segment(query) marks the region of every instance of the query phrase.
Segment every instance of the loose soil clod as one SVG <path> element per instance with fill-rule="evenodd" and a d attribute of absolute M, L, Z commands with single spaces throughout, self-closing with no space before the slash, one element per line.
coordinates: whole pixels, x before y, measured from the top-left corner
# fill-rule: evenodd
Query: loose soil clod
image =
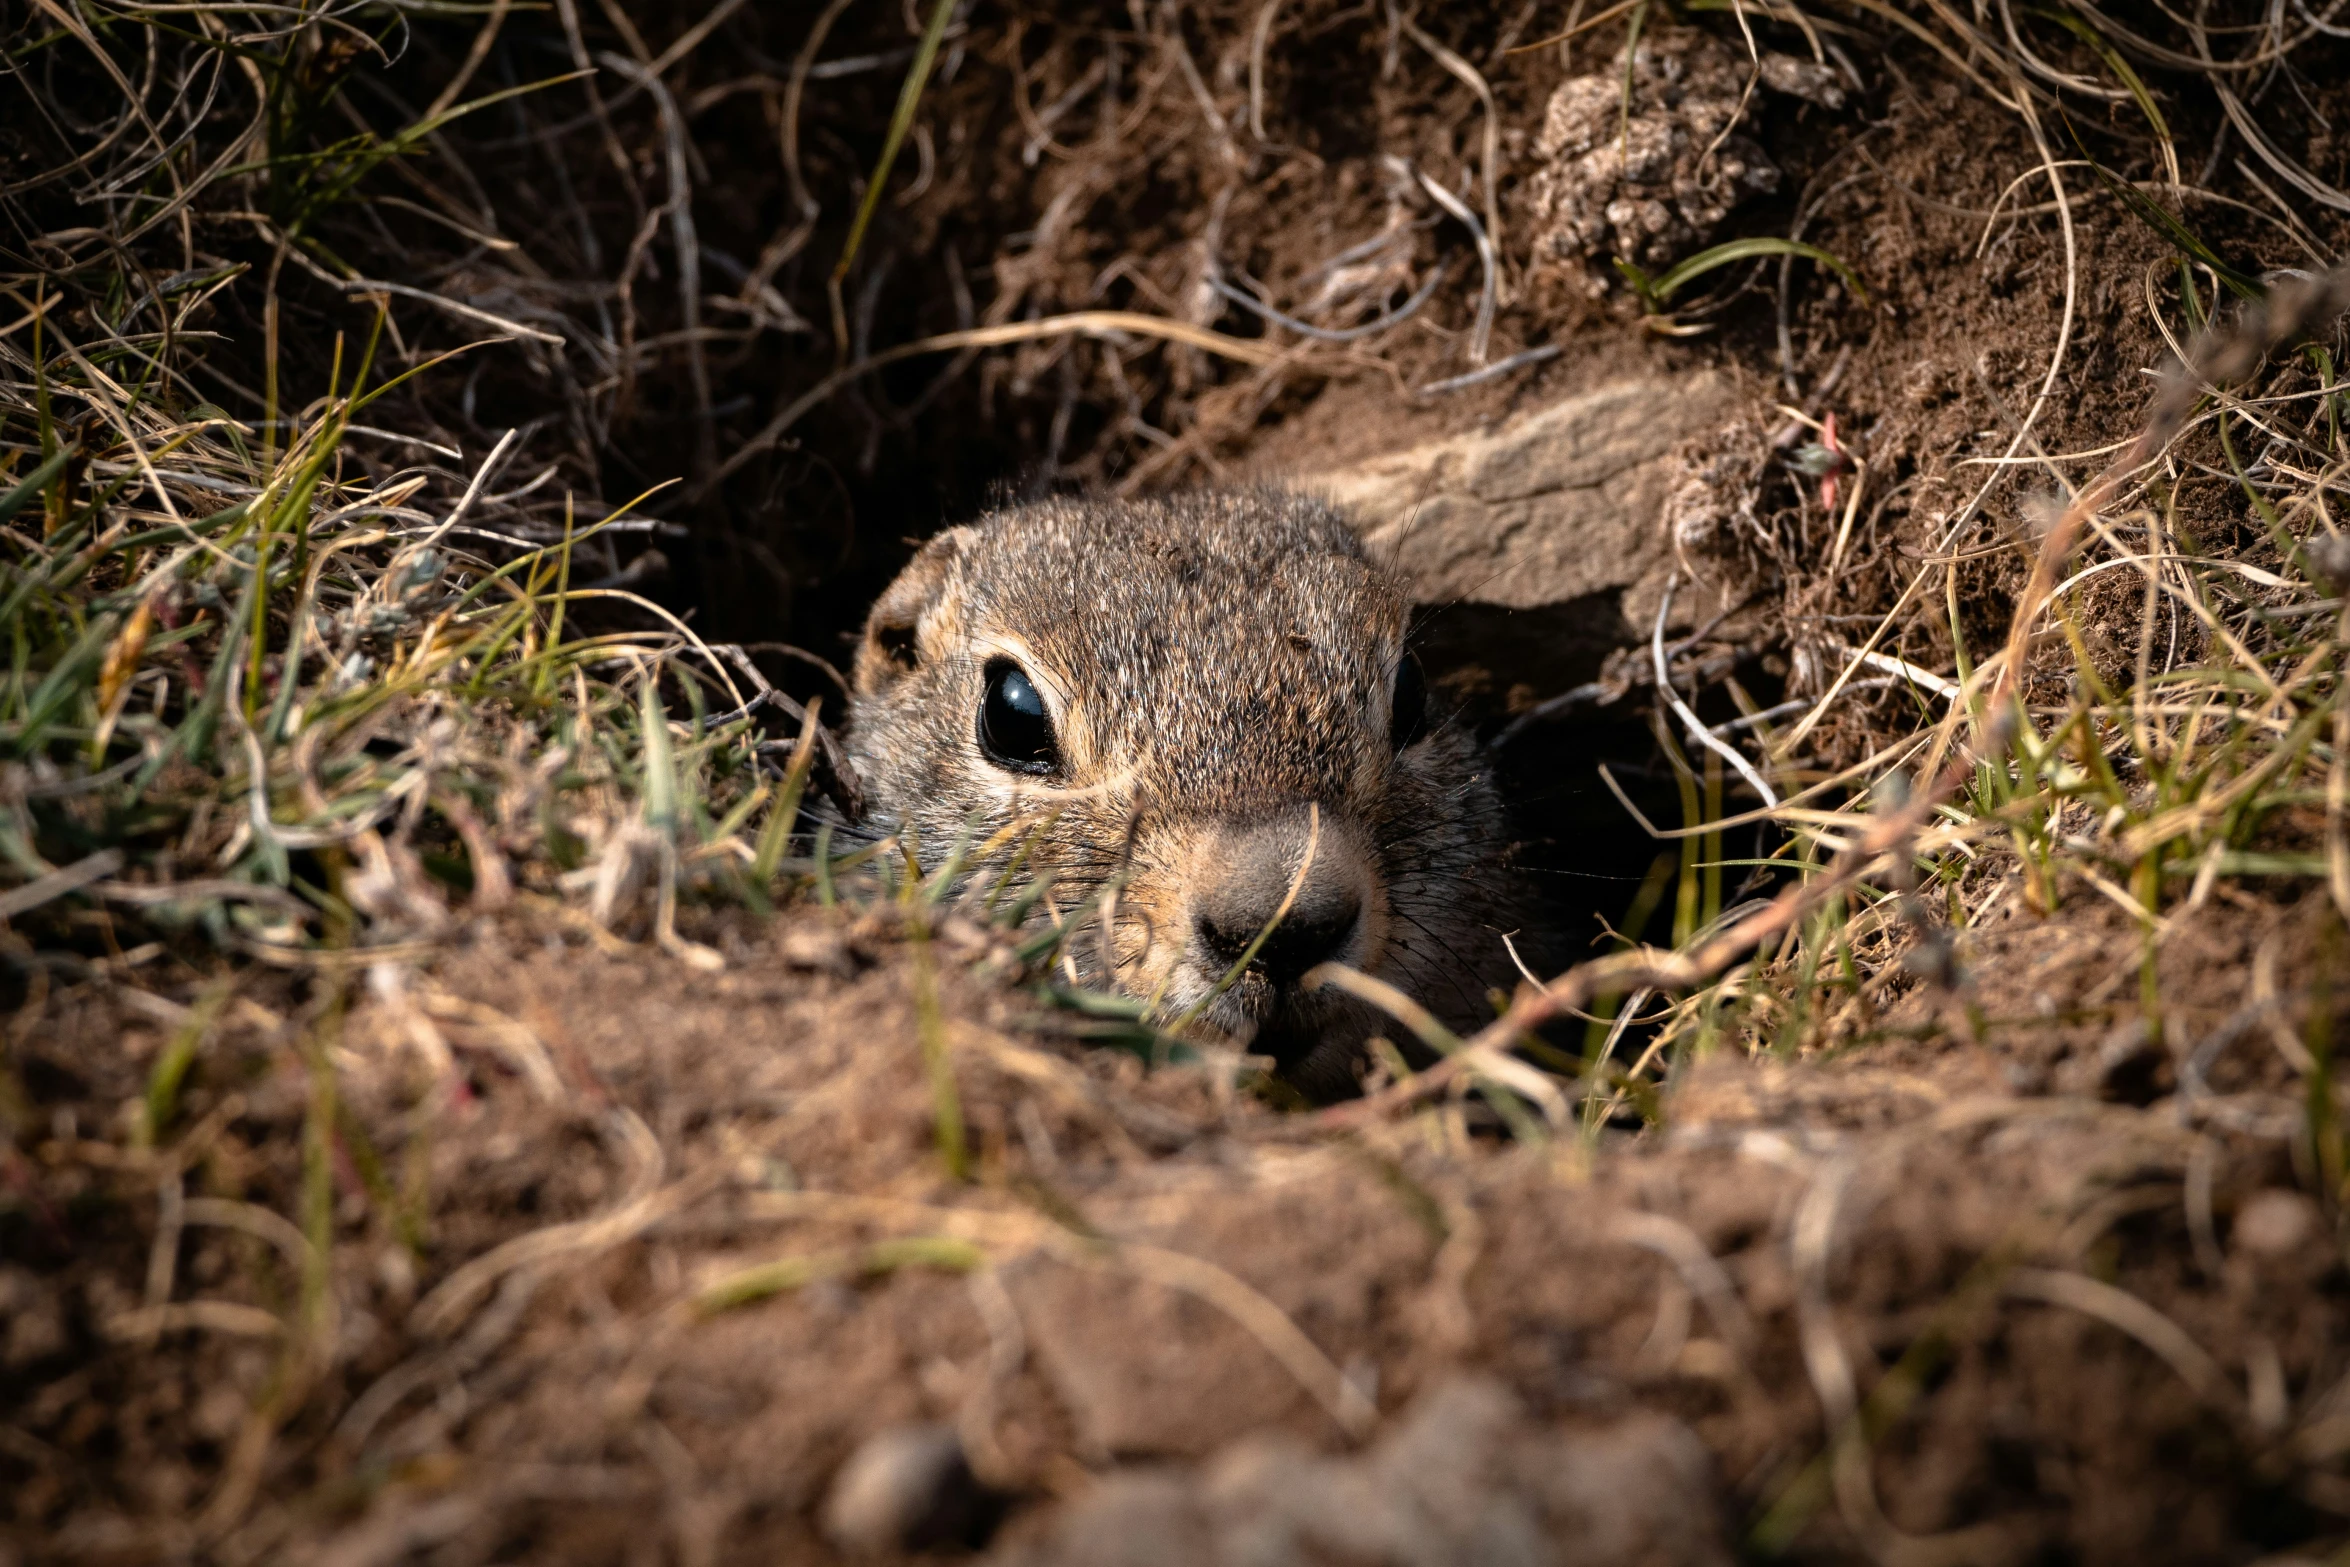
<path fill-rule="evenodd" d="M 1705 247 L 1734 208 L 1778 188 L 1783 175 L 1758 142 L 1736 128 L 1749 111 L 1752 86 L 1813 81 L 1797 61 L 1773 54 L 1758 77 L 1726 44 L 1694 28 L 1646 32 L 1627 57 L 1621 52 L 1601 70 L 1567 79 L 1549 98 L 1532 150 L 1538 163 L 1527 184 L 1535 265 L 1582 264 L 1601 269 L 1612 255 L 1658 270 Z M 1808 92 L 1841 107 L 1842 95 L 1830 73 Z M 1603 293 L 1608 279 L 1594 269 L 1590 286 Z"/>

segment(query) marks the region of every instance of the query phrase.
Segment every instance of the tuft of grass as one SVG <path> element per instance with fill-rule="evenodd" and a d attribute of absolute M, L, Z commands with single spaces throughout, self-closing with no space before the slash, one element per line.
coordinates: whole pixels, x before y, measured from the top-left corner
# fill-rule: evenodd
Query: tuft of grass
<path fill-rule="evenodd" d="M 809 771 L 806 745 L 771 788 L 755 727 L 721 660 L 687 630 L 586 629 L 598 593 L 572 586 L 571 555 L 622 518 L 618 511 L 549 545 L 478 554 L 461 520 L 490 463 L 444 508 L 427 508 L 418 478 L 371 479 L 349 461 L 353 419 L 403 377 L 372 385 L 367 352 L 264 463 L 250 425 L 115 401 L 88 348 L 49 331 L 41 360 L 0 341 L 0 362 L 55 405 L 81 403 L 109 417 L 44 458 L 28 425 L 0 422 L 0 458 L 24 467 L 0 541 L 0 746 L 27 780 L 0 809 L 0 863 L 15 919 L 44 918 L 65 934 L 120 916 L 200 935 L 220 951 L 287 964 L 435 934 L 466 909 L 491 912 L 513 894 L 589 899 L 604 920 L 625 918 L 641 885 L 655 884 L 665 938 L 680 889 L 769 904 L 809 878 L 806 862 L 785 863 Z M 705 678 L 729 693 L 736 716 L 705 723 L 697 711 Z M 164 1072 L 151 1095 L 151 1123 L 168 1119 L 171 1079 Z M 741 836 L 764 807 L 756 849 Z"/>
<path fill-rule="evenodd" d="M 573 556 L 629 525 L 633 501 L 548 540 L 492 492 L 517 436 L 475 455 L 370 426 L 488 345 L 436 355 L 409 351 L 380 298 L 364 333 L 296 345 L 282 330 L 279 285 L 290 269 L 330 279 L 361 277 L 321 236 L 460 120 L 579 74 L 500 89 L 377 132 L 346 96 L 406 23 L 380 14 L 292 19 L 254 15 L 233 34 L 160 16 L 71 22 L 10 40 L 17 83 L 36 94 L 121 78 L 126 45 L 192 95 L 210 73 L 251 83 L 262 109 L 224 143 L 202 96 L 134 95 L 115 135 L 62 151 L 39 144 L 41 127 L 70 140 L 73 115 L 26 121 L 8 204 L 20 232 L 37 235 L 59 192 L 87 178 L 258 228 L 270 262 L 185 264 L 178 235 L 140 204 L 108 206 L 110 229 L 67 229 L 33 249 L 58 265 L 0 276 L 0 296 L 21 319 L 0 341 L 0 738 L 13 782 L 0 793 L 0 895 L 20 934 L 79 962 L 97 961 L 125 923 L 231 958 L 324 969 L 349 955 L 434 938 L 518 895 L 595 902 L 606 919 L 632 918 L 641 884 L 657 884 L 663 934 L 679 889 L 765 902 L 807 878 L 785 859 L 808 769 L 770 788 L 750 715 L 725 663 L 675 620 L 611 612 L 625 594 L 577 585 Z M 238 378 L 212 364 L 209 321 L 224 298 L 260 324 L 260 391 L 239 418 L 194 391 L 197 376 Z M 201 1035 L 202 1008 L 154 1068 L 142 1126 L 159 1136 Z M 703 683 L 728 692 L 734 717 L 702 723 Z M 463 471 L 397 462 L 420 445 Z"/>
<path fill-rule="evenodd" d="M 1762 744 L 1760 766 L 1792 791 L 1779 807 L 1725 818 L 1718 769 L 1702 775 L 1661 727 L 1658 745 L 1681 787 L 1683 826 L 1646 829 L 1681 852 L 1658 862 L 1673 887 L 1671 946 L 1630 949 L 1558 977 L 1465 1048 L 1511 1039 L 1531 1061 L 1544 1059 L 1530 1022 L 1588 999 L 1663 992 L 1630 1070 L 1585 1071 L 1577 1082 L 1588 1125 L 1614 1114 L 1638 1080 L 1726 1042 L 1794 1058 L 1873 1038 L 1886 1002 L 1919 980 L 1943 995 L 1934 1029 L 1959 1028 L 1978 1040 L 1994 1027 L 1969 993 L 1962 933 L 2016 870 L 2026 904 L 2044 916 L 2083 899 L 2119 906 L 2135 924 L 2135 1015 L 2148 1043 L 2172 1046 L 2162 949 L 2181 924 L 2203 916 L 2224 882 L 2261 878 L 2313 881 L 2340 899 L 2346 768 L 2337 747 L 2350 719 L 2350 616 L 2340 608 L 2349 555 L 2327 500 L 2350 458 L 2332 409 L 2341 392 L 2330 372 L 2272 385 L 2261 367 L 2268 350 L 2306 350 L 2350 301 L 2350 269 L 2337 269 L 2286 301 L 2264 296 L 2240 325 L 2203 323 L 2200 303 L 2181 291 L 2196 372 L 2176 378 L 2148 436 L 2069 508 L 2082 532 L 2010 541 L 2048 586 L 2025 597 L 2005 648 L 1984 659 L 1955 636 L 1956 676 L 1926 676 L 1952 695 L 1940 719 L 1857 766 L 1801 787 L 1800 742 L 1844 687 L 1836 683 L 1800 726 Z M 2261 534 L 2242 550 L 2216 551 L 2181 534 L 2175 468 L 2234 482 Z M 1767 909 L 1720 910 L 1718 837 L 1725 820 L 1767 820 L 1781 840 L 1754 868 L 1776 873 L 1783 890 Z M 2138 586 L 2133 665 L 2117 674 L 2099 663 L 2083 624 L 2090 596 L 2125 580 Z M 2311 1148 L 2331 1147 L 2334 1093 L 2329 1081 L 2311 1088 Z M 2257 427 L 2272 444 L 2257 471 L 2240 459 L 2236 431 Z M 1586 1060 L 1609 1062 L 1617 1032 L 1594 1023 Z M 2309 1046 L 2315 1077 L 2330 1078 L 2329 1057 Z"/>

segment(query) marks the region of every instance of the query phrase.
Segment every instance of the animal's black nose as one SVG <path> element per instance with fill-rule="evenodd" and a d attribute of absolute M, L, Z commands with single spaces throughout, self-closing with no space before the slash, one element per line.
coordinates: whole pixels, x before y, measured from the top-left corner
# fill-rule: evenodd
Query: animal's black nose
<path fill-rule="evenodd" d="M 1364 902 L 1355 856 L 1337 845 L 1334 832 L 1323 831 L 1301 878 L 1300 866 L 1315 835 L 1305 810 L 1223 835 L 1223 858 L 1194 897 L 1195 928 L 1201 944 L 1214 961 L 1228 968 L 1272 925 L 1252 963 L 1277 985 L 1288 987 L 1315 965 L 1341 955 L 1354 939 Z M 1294 881 L 1298 889 L 1285 914 L 1281 907 Z"/>

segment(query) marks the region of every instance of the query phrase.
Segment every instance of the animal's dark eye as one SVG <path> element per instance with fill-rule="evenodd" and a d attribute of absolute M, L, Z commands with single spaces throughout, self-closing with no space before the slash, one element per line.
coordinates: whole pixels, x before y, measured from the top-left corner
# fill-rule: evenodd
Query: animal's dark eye
<path fill-rule="evenodd" d="M 995 765 L 1014 772 L 1037 774 L 1052 772 L 1061 761 L 1045 701 L 1022 669 L 1010 659 L 992 660 L 985 668 L 985 693 L 979 710 L 976 735 L 981 752 Z"/>
<path fill-rule="evenodd" d="M 1401 752 L 1426 734 L 1427 696 L 1424 675 L 1416 658 L 1407 651 L 1398 663 L 1391 700 L 1391 738 L 1394 748 Z"/>

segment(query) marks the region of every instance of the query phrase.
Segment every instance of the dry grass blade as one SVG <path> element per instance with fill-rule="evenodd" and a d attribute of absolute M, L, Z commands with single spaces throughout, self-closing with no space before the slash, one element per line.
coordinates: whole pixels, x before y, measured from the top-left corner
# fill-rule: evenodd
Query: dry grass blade
<path fill-rule="evenodd" d="M 2106 1322 L 2139 1341 L 2171 1367 L 2190 1388 L 2215 1407 L 2234 1413 L 2242 1403 L 2222 1369 L 2180 1326 L 2130 1293 L 2083 1275 L 2023 1267 L 2008 1274 L 2004 1287 L 2012 1295 L 2070 1309 Z"/>

